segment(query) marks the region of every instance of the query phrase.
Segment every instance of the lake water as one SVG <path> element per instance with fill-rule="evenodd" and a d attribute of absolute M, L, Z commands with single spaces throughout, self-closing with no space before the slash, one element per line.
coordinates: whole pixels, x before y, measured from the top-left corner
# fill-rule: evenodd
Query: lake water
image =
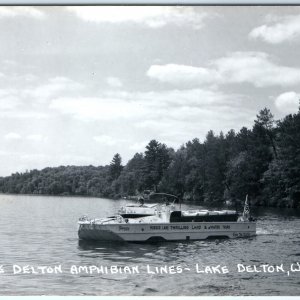
<path fill-rule="evenodd" d="M 300 295 L 300 273 L 296 263 L 300 261 L 300 212 L 281 209 L 255 209 L 254 214 L 258 219 L 256 237 L 245 239 L 218 240 L 149 244 L 101 244 L 79 243 L 77 235 L 77 219 L 84 214 L 94 217 L 103 217 L 113 214 L 124 201 L 94 198 L 0 195 L 0 267 L 0 295 L 167 295 Z M 127 273 L 107 274 L 89 273 L 71 274 L 72 265 L 79 266 L 136 267 L 140 272 L 133 274 Z M 14 274 L 12 265 L 25 266 L 60 266 L 62 271 L 55 274 L 43 274 L 35 268 L 36 274 L 22 272 Z M 285 272 L 238 272 L 237 264 L 260 266 L 266 264 L 281 266 Z M 226 266 L 227 274 L 196 273 L 204 270 L 206 266 Z M 164 266 L 170 270 L 184 271 L 175 274 L 155 273 L 155 268 Z M 295 272 L 286 273 L 292 267 Z M 21 268 L 15 267 L 16 272 Z"/>

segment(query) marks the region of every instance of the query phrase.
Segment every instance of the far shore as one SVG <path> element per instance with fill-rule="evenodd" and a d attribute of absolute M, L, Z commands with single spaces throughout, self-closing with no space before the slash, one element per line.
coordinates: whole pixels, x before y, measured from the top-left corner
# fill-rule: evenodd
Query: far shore
<path fill-rule="evenodd" d="M 46 197 L 53 197 L 62 198 L 60 197 L 67 198 L 86 198 L 103 199 L 107 199 L 115 201 L 125 200 L 134 202 L 135 201 L 131 199 L 106 197 L 83 195 L 61 195 L 41 194 L 28 194 L 8 193 L 0 193 L 0 197 L 1 195 L 8 196 L 26 196 L 31 197 L 35 196 Z M 226 204 L 221 202 L 217 202 L 214 204 L 203 203 L 195 201 L 187 201 L 185 202 L 181 202 L 184 204 L 201 206 L 208 207 L 212 207 L 217 206 L 215 207 L 226 205 Z M 254 204 L 252 204 L 251 207 L 260 208 L 258 207 L 267 208 L 288 209 L 295 210 L 295 209 L 300 211 L 300 208 L 272 206 L 266 206 Z M 231 209 L 235 209 L 236 208 L 232 205 L 227 206 L 227 207 Z"/>

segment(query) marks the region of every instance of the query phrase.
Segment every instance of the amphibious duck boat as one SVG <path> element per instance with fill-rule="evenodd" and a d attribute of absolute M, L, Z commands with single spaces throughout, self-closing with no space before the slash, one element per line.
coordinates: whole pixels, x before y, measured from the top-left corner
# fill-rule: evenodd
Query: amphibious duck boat
<path fill-rule="evenodd" d="M 236 211 L 228 210 L 215 211 L 203 210 L 184 210 L 176 209 L 175 205 L 166 203 L 162 205 L 157 204 L 153 208 L 153 214 L 148 213 L 142 217 L 136 210 L 130 214 L 119 214 L 115 216 L 106 218 L 92 219 L 84 217 L 79 220 L 79 229 L 78 231 L 79 239 L 88 240 L 111 241 L 145 242 L 158 241 L 198 240 L 213 238 L 224 238 L 249 237 L 256 234 L 256 223 L 250 216 L 250 212 L 247 197 L 246 200 L 243 215 L 240 217 Z"/>

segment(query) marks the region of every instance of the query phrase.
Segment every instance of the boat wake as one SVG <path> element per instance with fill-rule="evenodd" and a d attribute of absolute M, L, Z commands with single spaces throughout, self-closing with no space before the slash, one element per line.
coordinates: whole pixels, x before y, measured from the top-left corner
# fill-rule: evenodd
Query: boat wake
<path fill-rule="evenodd" d="M 257 228 L 256 235 L 260 236 L 263 235 L 267 235 L 278 236 L 283 235 L 281 234 L 288 235 L 295 234 L 295 230 L 291 229 L 287 229 L 283 230 L 278 228 L 274 229 L 267 229 Z"/>

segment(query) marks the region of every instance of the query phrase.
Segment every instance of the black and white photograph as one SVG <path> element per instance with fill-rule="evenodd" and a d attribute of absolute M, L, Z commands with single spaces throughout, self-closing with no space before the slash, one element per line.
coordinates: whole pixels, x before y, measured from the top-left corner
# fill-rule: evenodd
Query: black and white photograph
<path fill-rule="evenodd" d="M 1 5 L 0 10 L 0 296 L 300 296 L 300 6 L 220 5 L 65 5 L 60 6 L 42 5 L 9 6 Z"/>

